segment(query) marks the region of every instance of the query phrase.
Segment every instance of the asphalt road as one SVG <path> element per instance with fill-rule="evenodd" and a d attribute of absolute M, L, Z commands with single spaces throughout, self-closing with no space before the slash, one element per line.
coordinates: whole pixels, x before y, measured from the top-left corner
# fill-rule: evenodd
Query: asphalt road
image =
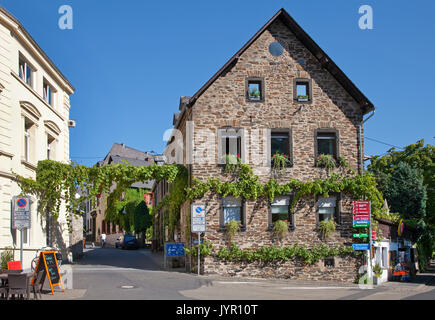
<path fill-rule="evenodd" d="M 83 300 L 223 300 L 374 300 L 435 300 L 435 289 L 433 285 L 426 285 L 422 283 L 388 283 L 370 288 L 362 288 L 354 284 L 349 284 L 315 281 L 273 280 L 201 276 L 185 273 L 183 269 L 176 269 L 169 271 L 163 271 L 163 262 L 161 254 L 151 253 L 150 249 L 130 250 L 123 250 L 111 248 L 86 249 L 84 257 L 78 262 L 72 266 L 73 276 L 73 288 L 60 293 L 58 288 L 54 296 L 44 294 L 44 299 Z"/>

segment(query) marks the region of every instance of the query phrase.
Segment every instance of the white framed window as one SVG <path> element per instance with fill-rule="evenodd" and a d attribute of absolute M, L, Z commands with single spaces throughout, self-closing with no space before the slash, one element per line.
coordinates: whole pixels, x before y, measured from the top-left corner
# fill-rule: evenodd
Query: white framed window
<path fill-rule="evenodd" d="M 289 221 L 290 196 L 286 196 L 288 197 L 276 197 L 274 200 L 271 204 L 271 219 L 272 223 L 273 223 L 279 220 Z"/>
<path fill-rule="evenodd" d="M 223 199 L 223 223 L 224 225 L 229 222 L 233 220 L 240 222 L 242 222 L 242 198 L 226 197 L 224 198 Z"/>
<path fill-rule="evenodd" d="M 47 159 L 50 160 L 55 160 L 55 143 L 56 139 L 50 135 L 48 133 L 47 135 Z"/>
<path fill-rule="evenodd" d="M 219 164 L 226 164 L 228 160 L 228 162 L 235 165 L 238 161 L 243 162 L 244 156 L 244 136 L 243 129 L 231 128 L 223 128 L 218 130 L 218 137 L 219 141 L 218 148 L 219 160 Z"/>
<path fill-rule="evenodd" d="M 46 79 L 44 77 L 43 84 L 43 98 L 49 105 L 54 106 L 54 103 L 55 91 L 52 86 L 48 83 Z"/>
<path fill-rule="evenodd" d="M 34 71 L 27 61 L 23 58 L 20 55 L 19 62 L 19 77 L 31 87 L 33 88 L 33 75 Z"/>
<path fill-rule="evenodd" d="M 24 131 L 23 135 L 24 141 L 24 147 L 23 151 L 24 153 L 24 157 L 23 157 L 26 162 L 31 162 L 32 158 L 32 152 L 34 152 L 33 147 L 33 139 L 32 135 L 33 131 L 34 123 L 27 118 L 25 118 L 24 121 Z"/>
<path fill-rule="evenodd" d="M 337 197 L 331 197 L 327 198 L 319 198 L 318 203 L 317 213 L 318 215 L 318 220 L 319 222 L 324 221 L 334 221 L 335 219 L 337 207 Z"/>

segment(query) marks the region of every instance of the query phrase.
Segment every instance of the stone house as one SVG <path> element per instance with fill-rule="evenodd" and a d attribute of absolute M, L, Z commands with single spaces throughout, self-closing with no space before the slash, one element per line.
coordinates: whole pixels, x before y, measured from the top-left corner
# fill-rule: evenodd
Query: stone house
<path fill-rule="evenodd" d="M 281 9 L 206 83 L 191 97 L 181 97 L 179 108 L 173 119 L 174 133 L 165 150 L 168 162 L 184 163 L 189 173 L 189 184 L 195 178 L 205 182 L 208 178 L 218 177 L 223 180 L 228 179 L 223 167 L 225 157 L 231 155 L 250 165 L 260 182 L 265 183 L 273 176 L 282 184 L 292 178 L 306 181 L 326 177 L 325 169 L 316 166 L 318 154 L 330 154 L 334 159 L 345 158 L 352 169 L 361 170 L 364 157 L 363 150 L 363 116 L 374 110 L 374 106 L 285 10 Z M 276 198 L 272 204 L 263 199 L 251 200 L 220 196 L 209 192 L 194 204 L 205 204 L 207 213 L 207 231 L 203 235 L 203 240 L 210 240 L 215 248 L 226 246 L 225 223 L 232 220 L 240 221 L 241 227 L 233 241 L 242 248 L 276 245 L 272 230 L 273 223 L 277 220 L 286 220 L 290 222 L 289 233 L 279 245 L 327 243 L 331 245 L 352 244 L 352 198 L 346 194 L 333 194 L 329 198 L 305 197 L 291 212 L 290 207 L 294 194 Z M 331 263 L 322 261 L 312 267 L 290 262 L 281 265 L 261 266 L 257 264 L 226 263 L 207 256 L 201 264 L 203 273 L 217 273 L 223 275 L 241 275 L 312 279 L 330 279 L 354 281 L 360 261 L 335 257 Z M 158 242 L 171 241 L 183 241 L 188 247 L 192 240 L 186 232 L 186 217 L 191 215 L 191 203 L 186 202 L 181 209 L 179 223 L 172 232 L 158 230 Z M 327 241 L 321 239 L 317 228 L 321 220 L 333 219 L 337 225 L 336 230 Z M 277 152 L 285 155 L 291 160 L 281 174 L 276 175 L 272 167 L 272 158 Z M 160 199 L 169 191 L 163 180 L 155 188 L 160 194 Z M 159 211 L 160 217 L 166 213 Z"/>

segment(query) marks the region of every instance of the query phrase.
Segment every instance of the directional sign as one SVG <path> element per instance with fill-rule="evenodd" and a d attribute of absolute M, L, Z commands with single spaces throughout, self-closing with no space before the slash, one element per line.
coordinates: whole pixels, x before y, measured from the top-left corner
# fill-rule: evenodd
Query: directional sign
<path fill-rule="evenodd" d="M 368 215 L 354 215 L 353 218 L 354 222 L 355 221 L 370 220 L 370 216 Z"/>
<path fill-rule="evenodd" d="M 356 238 L 368 238 L 368 234 L 364 233 L 362 234 L 353 234 L 353 237 Z"/>
<path fill-rule="evenodd" d="M 370 244 L 368 243 L 361 243 L 357 244 L 352 244 L 352 246 L 353 250 L 357 251 L 358 250 L 369 250 L 370 246 Z"/>
<path fill-rule="evenodd" d="M 353 221 L 353 226 L 356 227 L 368 227 L 370 224 L 370 220 L 361 220 L 359 221 Z"/>

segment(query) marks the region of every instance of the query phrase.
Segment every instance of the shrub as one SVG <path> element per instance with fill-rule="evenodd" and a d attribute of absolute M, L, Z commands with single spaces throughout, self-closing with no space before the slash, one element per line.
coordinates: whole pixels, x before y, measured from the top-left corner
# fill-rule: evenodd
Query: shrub
<path fill-rule="evenodd" d="M 321 237 L 321 238 L 325 239 L 329 237 L 331 233 L 335 231 L 336 224 L 335 223 L 333 220 L 329 220 L 327 221 L 321 221 L 319 224 L 319 230 Z"/>
<path fill-rule="evenodd" d="M 283 220 L 279 220 L 275 222 L 274 221 L 273 231 L 276 236 L 279 239 L 277 240 L 281 240 L 285 237 L 284 236 L 288 234 L 288 222 Z"/>
<path fill-rule="evenodd" d="M 227 222 L 225 226 L 226 226 L 226 234 L 228 238 L 229 241 L 231 242 L 234 237 L 239 229 L 239 222 L 235 220 L 230 220 L 232 221 Z"/>
<path fill-rule="evenodd" d="M 14 252 L 12 247 L 6 247 L 4 251 L 1 254 L 1 269 L 3 270 L 7 270 L 7 263 L 14 260 Z"/>

